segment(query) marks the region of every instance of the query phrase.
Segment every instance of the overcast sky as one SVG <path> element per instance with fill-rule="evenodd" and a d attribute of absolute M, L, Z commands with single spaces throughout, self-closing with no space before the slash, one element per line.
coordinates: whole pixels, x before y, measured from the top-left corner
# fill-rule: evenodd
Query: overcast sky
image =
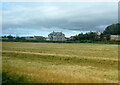
<path fill-rule="evenodd" d="M 2 31 L 3 35 L 7 35 L 12 34 L 10 35 L 27 36 L 36 35 L 43 36 L 47 37 L 48 34 L 53 31 L 60 32 L 64 32 L 67 37 L 75 35 L 80 33 L 83 32 L 83 33 L 91 31 L 95 31 L 99 32 L 100 31 L 102 32 L 105 28 L 106 27 L 111 24 L 119 22 L 118 21 L 118 3 L 116 2 L 4 2 L 2 6 L 3 18 L 3 29 Z"/>

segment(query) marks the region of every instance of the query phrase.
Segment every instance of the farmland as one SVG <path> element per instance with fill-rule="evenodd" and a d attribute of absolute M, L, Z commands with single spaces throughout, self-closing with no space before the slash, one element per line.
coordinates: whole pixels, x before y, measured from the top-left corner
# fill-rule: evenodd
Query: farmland
<path fill-rule="evenodd" d="M 3 73 L 7 73 L 10 77 L 14 77 L 18 83 L 20 82 L 35 83 L 117 83 L 118 81 L 118 45 L 98 44 L 92 44 L 72 43 L 73 44 L 65 43 L 35 43 L 15 42 L 3 42 L 2 45 L 3 45 L 2 50 L 2 64 L 3 68 L 2 69 Z M 18 78 L 19 81 L 17 81 Z"/>

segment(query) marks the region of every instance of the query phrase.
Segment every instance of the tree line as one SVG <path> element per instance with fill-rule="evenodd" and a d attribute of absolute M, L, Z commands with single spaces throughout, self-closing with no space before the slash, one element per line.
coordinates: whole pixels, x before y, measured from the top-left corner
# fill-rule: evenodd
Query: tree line
<path fill-rule="evenodd" d="M 3 38 L 7 38 L 9 40 L 13 40 L 14 39 L 20 41 L 21 40 L 25 40 L 25 37 L 21 37 L 17 36 L 16 37 L 11 35 L 5 36 L 7 35 L 1 37 Z"/>
<path fill-rule="evenodd" d="M 110 40 L 110 35 L 120 35 L 120 23 L 116 23 L 118 24 L 113 24 L 105 28 L 105 30 L 101 33 L 100 34 L 97 32 L 90 32 L 83 34 L 84 33 L 77 34 L 79 35 L 71 36 L 72 37 L 68 40 L 73 41 L 77 41 L 86 40 L 99 41 Z"/>
<path fill-rule="evenodd" d="M 94 41 L 103 41 L 110 40 L 110 35 L 120 35 L 120 23 L 116 23 L 118 24 L 113 24 L 105 28 L 105 30 L 101 33 L 100 34 L 97 32 L 90 32 L 83 34 L 84 33 L 77 34 L 79 35 L 72 36 L 69 38 L 67 38 L 67 41 L 82 41 L 86 42 L 84 41 L 88 42 L 89 40 L 89 42 Z M 7 35 L 9 36 L 2 36 L 2 38 L 7 38 L 9 40 L 13 40 L 13 39 L 17 41 L 24 41 L 27 39 L 25 37 L 21 37 L 17 36 L 15 37 L 11 35 Z M 29 37 L 32 38 L 34 37 Z"/>

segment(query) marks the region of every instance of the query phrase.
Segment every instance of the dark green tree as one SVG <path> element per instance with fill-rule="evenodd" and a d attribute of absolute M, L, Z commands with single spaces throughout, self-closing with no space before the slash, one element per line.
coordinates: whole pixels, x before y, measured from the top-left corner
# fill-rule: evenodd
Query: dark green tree
<path fill-rule="evenodd" d="M 105 28 L 105 31 L 103 33 L 104 35 L 108 34 L 113 35 L 120 35 L 120 23 L 116 23 L 118 24 L 113 24 Z"/>
<path fill-rule="evenodd" d="M 88 40 L 93 40 L 91 41 L 99 40 L 99 37 L 97 33 L 95 32 L 90 32 L 85 34 L 81 33 L 73 37 L 74 42 L 75 41 Z"/>
<path fill-rule="evenodd" d="M 9 40 L 13 40 L 14 37 L 12 35 L 8 35 L 7 37 Z"/>
<path fill-rule="evenodd" d="M 24 41 L 26 39 L 24 37 L 20 37 L 18 36 L 14 39 L 17 41 Z"/>

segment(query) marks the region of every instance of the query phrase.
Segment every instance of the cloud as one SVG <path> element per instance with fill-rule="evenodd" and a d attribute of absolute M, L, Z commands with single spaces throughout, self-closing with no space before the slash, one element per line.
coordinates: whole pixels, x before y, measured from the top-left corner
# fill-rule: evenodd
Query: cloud
<path fill-rule="evenodd" d="M 54 0 L 44 0 L 46 1 L 42 0 L 0 0 L 3 2 L 44 2 L 42 1 L 47 2 L 118 2 L 120 0 L 56 0 L 58 1 Z"/>
<path fill-rule="evenodd" d="M 54 2 L 40 2 L 36 3 L 32 2 L 27 3 L 23 2 L 18 3 L 16 2 L 4 2 L 3 5 L 3 33 L 8 33 L 9 35 L 9 31 L 7 30 L 11 29 L 15 35 L 15 32 L 17 32 L 21 34 L 23 34 L 19 32 L 20 30 L 21 32 L 20 28 L 21 30 L 27 32 L 25 31 L 29 30 L 31 34 L 35 34 L 38 31 L 43 32 L 43 31 L 47 33 L 50 31 L 65 31 L 67 35 L 67 31 L 73 33 L 75 30 L 75 32 L 88 31 L 102 31 L 106 28 L 105 27 L 113 23 L 116 23 L 117 21 L 117 3 L 113 2 L 72 2 L 74 3 L 66 2 L 60 2 L 62 3 Z M 32 33 L 33 30 L 34 33 Z M 23 32 L 24 35 L 25 33 Z M 31 29 L 32 31 L 30 31 Z"/>

